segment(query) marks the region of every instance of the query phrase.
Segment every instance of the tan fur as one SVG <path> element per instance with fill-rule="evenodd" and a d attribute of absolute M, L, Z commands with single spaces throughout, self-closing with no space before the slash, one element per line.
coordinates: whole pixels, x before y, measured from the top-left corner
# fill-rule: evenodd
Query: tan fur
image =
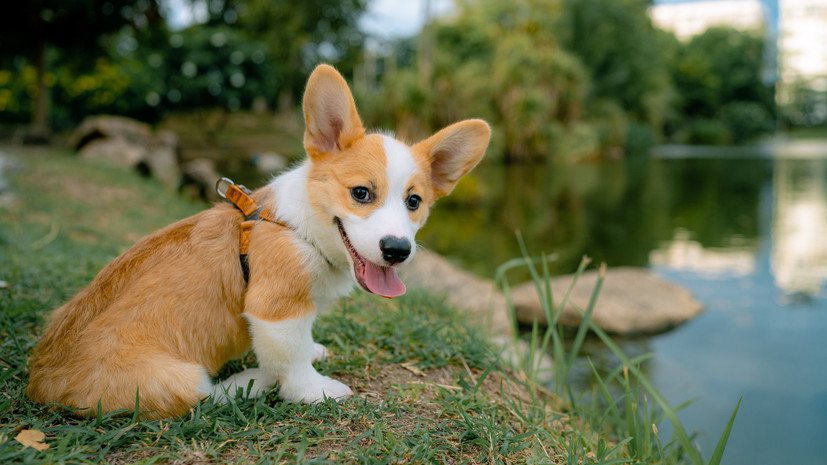
<path fill-rule="evenodd" d="M 352 143 L 364 135 L 365 130 L 362 124 L 352 96 L 345 80 L 333 67 L 322 65 L 316 68 L 309 79 L 303 102 L 306 127 L 304 138 L 305 151 L 311 159 L 316 160 L 332 153 L 349 149 Z"/>
<path fill-rule="evenodd" d="M 221 204 L 145 237 L 103 269 L 88 287 L 52 314 L 48 325 L 30 360 L 29 398 L 40 403 L 57 403 L 79 409 L 81 415 L 95 415 L 99 401 L 104 412 L 135 407 L 136 394 L 145 419 L 183 415 L 205 395 L 206 375 L 213 376 L 230 358 L 240 355 L 252 345 L 245 314 L 270 322 L 306 317 L 316 311 L 312 297 L 314 280 L 306 266 L 306 246 L 297 245 L 295 231 L 272 223 L 261 222 L 252 229 L 249 248 L 250 280 L 246 287 L 239 261 L 239 226 L 244 216 L 232 206 Z M 348 193 L 354 186 L 368 186 L 379 197 L 387 192 L 386 161 L 382 135 L 366 135 L 346 82 L 332 67 L 322 65 L 310 76 L 304 102 L 306 124 L 305 147 L 312 164 L 306 183 L 307 196 L 316 215 L 330 228 L 338 211 L 368 216 L 382 201 L 362 205 Z M 428 215 L 428 207 L 439 197 L 450 192 L 460 177 L 476 165 L 483 155 L 491 132 L 483 121 L 469 120 L 451 126 L 410 148 L 418 169 L 410 180 L 406 192 L 421 195 L 424 205 L 409 216 L 421 226 Z M 252 197 L 271 212 L 277 212 L 278 200 L 269 186 L 255 192 Z"/>
<path fill-rule="evenodd" d="M 490 128 L 483 120 L 466 120 L 446 127 L 424 141 L 414 145 L 412 149 L 415 155 L 425 159 L 430 163 L 430 169 L 433 191 L 438 198 L 447 195 L 452 191 L 459 179 L 476 166 L 483 156 L 487 147 L 490 135 Z"/>
<path fill-rule="evenodd" d="M 311 278 L 304 268 L 301 256 L 290 238 L 279 225 L 261 223 L 253 229 L 249 253 L 250 269 L 257 271 L 250 276 L 250 285 L 245 297 L 245 312 L 262 320 L 275 322 L 281 320 L 305 316 L 315 310 L 311 298 Z"/>
<path fill-rule="evenodd" d="M 30 360 L 29 396 L 39 403 L 55 403 L 89 409 L 87 413 L 94 415 L 99 398 L 105 411 L 134 407 L 136 388 L 140 391 L 140 409 L 155 410 L 160 417 L 182 414 L 200 399 L 195 387 L 201 382 L 202 365 L 211 376 L 231 357 L 243 352 L 250 344 L 242 314 L 244 282 L 238 263 L 238 226 L 242 218 L 231 206 L 221 205 L 169 226 L 143 239 L 101 271 L 89 287 L 53 313 L 48 327 Z"/>

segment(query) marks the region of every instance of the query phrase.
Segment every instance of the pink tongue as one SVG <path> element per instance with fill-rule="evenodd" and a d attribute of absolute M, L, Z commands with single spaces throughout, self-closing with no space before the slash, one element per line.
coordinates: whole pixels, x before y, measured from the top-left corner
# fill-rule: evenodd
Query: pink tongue
<path fill-rule="evenodd" d="M 406 287 L 402 281 L 398 277 L 395 269 L 390 267 L 382 267 L 366 260 L 365 263 L 365 283 L 369 290 L 375 294 L 388 298 L 393 298 L 402 295 L 406 292 Z"/>

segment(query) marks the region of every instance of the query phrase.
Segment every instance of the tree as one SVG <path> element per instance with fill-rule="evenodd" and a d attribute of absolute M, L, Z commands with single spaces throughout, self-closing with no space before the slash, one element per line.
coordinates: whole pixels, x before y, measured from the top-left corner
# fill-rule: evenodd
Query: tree
<path fill-rule="evenodd" d="M 49 65 L 49 50 L 55 50 L 59 56 L 68 56 L 79 66 L 94 64 L 94 58 L 102 52 L 102 36 L 119 30 L 125 26 L 143 28 L 158 24 L 162 21 L 157 0 L 30 0 L 19 2 L 10 2 L 4 6 L 3 13 L 0 17 L 0 30 L 4 31 L 0 39 L 0 53 L 6 58 L 23 56 L 31 60 L 36 70 L 36 80 L 35 103 L 32 118 L 32 129 L 40 134 L 48 134 L 50 125 L 48 92 L 46 78 Z"/>
<path fill-rule="evenodd" d="M 646 11 L 652 0 L 564 0 L 562 13 L 557 28 L 562 46 L 578 57 L 589 71 L 592 85 L 588 97 L 589 104 L 602 101 L 615 101 L 633 119 L 647 124 L 657 131 L 661 128 L 668 106 L 670 88 L 668 71 L 664 58 L 664 45 L 659 33 L 653 26 Z"/>
<path fill-rule="evenodd" d="M 456 14 L 437 20 L 430 28 L 436 43 L 431 54 L 430 73 L 420 73 L 415 67 L 386 74 L 382 80 L 383 92 L 378 98 L 366 92 L 368 112 L 379 107 L 378 115 L 394 125 L 401 136 L 413 139 L 461 118 L 480 117 L 488 119 L 494 128 L 492 153 L 500 153 L 507 162 L 593 158 L 617 152 L 624 142 L 626 130 L 624 111 L 614 102 L 598 102 L 591 108 L 587 108 L 587 96 L 591 93 L 593 77 L 580 59 L 562 46 L 557 32 L 563 3 L 551 0 L 476 0 L 458 3 Z M 423 83 L 422 74 L 429 78 Z"/>
<path fill-rule="evenodd" d="M 280 85 L 280 107 L 296 101 L 301 96 L 307 76 L 314 66 L 320 62 L 335 64 L 346 76 L 350 74 L 361 55 L 365 35 L 358 29 L 358 20 L 367 7 L 367 0 L 311 0 L 293 1 L 249 0 L 245 2 L 234 2 L 232 9 L 238 13 L 238 25 L 251 37 L 268 45 L 270 57 L 274 64 Z"/>
<path fill-rule="evenodd" d="M 731 28 L 717 27 L 703 32 L 685 43 L 676 42 L 668 61 L 675 89 L 674 106 L 667 132 L 680 142 L 715 143 L 741 143 L 774 130 L 775 108 L 774 88 L 764 81 L 766 44 L 763 36 L 750 32 L 743 32 Z"/>

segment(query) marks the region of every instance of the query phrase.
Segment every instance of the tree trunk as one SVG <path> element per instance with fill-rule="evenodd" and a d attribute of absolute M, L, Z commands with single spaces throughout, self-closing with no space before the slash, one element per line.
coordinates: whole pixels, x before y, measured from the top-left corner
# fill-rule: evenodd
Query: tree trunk
<path fill-rule="evenodd" d="M 46 43 L 45 39 L 42 35 L 38 35 L 35 45 L 35 53 L 34 62 L 36 70 L 36 74 L 37 86 L 35 106 L 33 115 L 32 126 L 33 132 L 40 135 L 48 135 L 49 131 L 48 114 L 48 90 L 45 83 L 46 65 Z"/>
<path fill-rule="evenodd" d="M 435 44 L 434 29 L 432 23 L 432 7 L 431 0 L 425 0 L 423 7 L 423 17 L 424 15 L 423 27 L 420 33 L 419 42 L 419 49 L 417 55 L 418 59 L 419 83 L 423 88 L 427 88 L 431 87 L 432 76 L 433 72 L 433 55 Z"/>

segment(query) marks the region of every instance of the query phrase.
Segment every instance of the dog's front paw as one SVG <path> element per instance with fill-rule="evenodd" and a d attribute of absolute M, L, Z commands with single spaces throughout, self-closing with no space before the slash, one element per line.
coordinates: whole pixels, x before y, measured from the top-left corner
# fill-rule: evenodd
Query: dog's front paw
<path fill-rule="evenodd" d="M 306 403 L 313 403 L 323 401 L 325 397 L 333 399 L 339 399 L 351 396 L 353 392 L 348 386 L 338 381 L 326 376 L 320 376 L 320 380 L 312 385 L 306 387 L 302 397 L 301 402 Z"/>
<path fill-rule="evenodd" d="M 318 375 L 312 381 L 304 383 L 299 386 L 281 386 L 279 395 L 282 399 L 293 402 L 310 403 L 314 403 L 322 401 L 326 398 L 339 399 L 347 397 L 353 394 L 352 390 L 346 385 L 329 377 L 316 374 Z"/>

